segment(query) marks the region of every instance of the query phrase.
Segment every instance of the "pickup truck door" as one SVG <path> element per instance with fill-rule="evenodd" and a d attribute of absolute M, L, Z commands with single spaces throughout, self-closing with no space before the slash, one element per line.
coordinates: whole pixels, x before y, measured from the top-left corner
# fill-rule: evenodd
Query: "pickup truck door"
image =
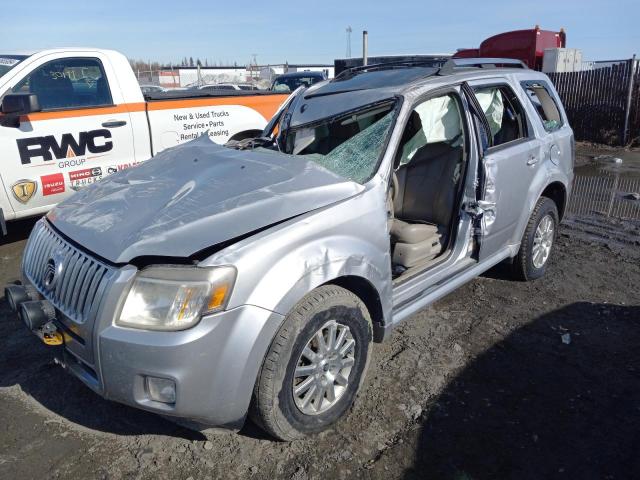
<path fill-rule="evenodd" d="M 14 79 L 0 95 L 24 92 L 37 94 L 42 111 L 21 117 L 18 127 L 0 126 L 0 150 L 3 155 L 0 171 L 2 181 L 16 218 L 45 212 L 75 191 L 134 162 L 134 146 L 129 107 L 122 104 L 122 96 L 108 58 L 102 53 L 86 55 L 60 54 L 46 56 L 36 62 L 24 75 Z"/>
<path fill-rule="evenodd" d="M 489 79 L 481 81 L 468 82 L 486 119 L 485 125 L 490 129 L 489 138 L 483 155 L 478 192 L 478 201 L 475 209 L 480 221 L 480 260 L 490 257 L 508 246 L 517 243 L 520 239 L 519 225 L 523 215 L 528 215 L 527 202 L 536 172 L 540 165 L 543 153 L 541 140 L 536 136 L 520 99 L 515 93 L 513 87 L 503 79 Z"/>

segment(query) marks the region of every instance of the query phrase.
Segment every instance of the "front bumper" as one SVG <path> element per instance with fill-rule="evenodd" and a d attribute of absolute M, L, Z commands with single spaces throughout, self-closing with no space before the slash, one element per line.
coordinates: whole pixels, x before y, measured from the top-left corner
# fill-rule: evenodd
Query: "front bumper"
<path fill-rule="evenodd" d="M 257 376 L 271 341 L 284 318 L 280 315 L 255 306 L 244 306 L 205 317 L 198 325 L 190 329 L 178 332 L 152 332 L 111 326 L 102 331 L 98 337 L 99 367 L 102 380 L 102 392 L 106 398 L 136 407 L 166 415 L 178 417 L 206 425 L 237 428 L 244 422 Z M 145 375 L 173 380 L 176 385 L 176 402 L 170 405 L 152 400 L 146 388 Z"/>
<path fill-rule="evenodd" d="M 185 331 L 169 332 L 146 331 L 115 326 L 110 323 L 96 335 L 96 346 L 93 350 L 94 361 L 90 363 L 76 352 L 77 341 L 63 321 L 54 320 L 64 337 L 64 346 L 55 347 L 58 362 L 94 391 L 105 398 L 135 407 L 184 420 L 201 425 L 239 429 L 244 422 L 257 376 L 272 339 L 283 321 L 283 316 L 260 307 L 245 305 L 231 310 L 206 316 L 194 327 Z M 176 403 L 168 404 L 152 400 L 147 389 L 146 376 L 174 380 L 176 388 Z"/>

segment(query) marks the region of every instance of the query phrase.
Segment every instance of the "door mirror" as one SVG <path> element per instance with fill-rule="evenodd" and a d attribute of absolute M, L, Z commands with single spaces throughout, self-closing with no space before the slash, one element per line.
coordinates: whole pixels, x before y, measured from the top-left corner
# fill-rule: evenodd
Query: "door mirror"
<path fill-rule="evenodd" d="M 8 94 L 3 97 L 1 107 L 1 111 L 4 115 L 0 118 L 0 122 L 3 126 L 17 128 L 20 124 L 20 116 L 39 111 L 41 110 L 37 95 L 30 93 L 21 93 L 17 94 Z"/>
<path fill-rule="evenodd" d="M 16 94 L 11 94 L 5 95 L 2 101 L 2 113 L 6 114 L 23 115 L 34 112 L 37 112 L 41 110 L 37 95 L 32 93 L 20 93 Z"/>

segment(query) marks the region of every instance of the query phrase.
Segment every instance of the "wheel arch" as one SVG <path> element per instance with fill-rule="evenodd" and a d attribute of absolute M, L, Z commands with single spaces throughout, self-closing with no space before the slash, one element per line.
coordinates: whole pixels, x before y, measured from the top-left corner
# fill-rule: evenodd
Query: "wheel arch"
<path fill-rule="evenodd" d="M 565 186 L 562 182 L 558 181 L 554 181 L 545 187 L 540 196 L 541 197 L 546 197 L 552 200 L 556 205 L 558 211 L 559 219 L 562 220 L 564 216 L 566 210 L 567 196 L 567 190 Z"/>
<path fill-rule="evenodd" d="M 378 342 L 382 341 L 381 331 L 384 325 L 384 313 L 379 293 L 373 284 L 364 277 L 353 275 L 345 275 L 331 280 L 325 284 L 340 286 L 349 291 L 357 296 L 365 305 L 371 317 L 374 334 L 374 341 Z"/>

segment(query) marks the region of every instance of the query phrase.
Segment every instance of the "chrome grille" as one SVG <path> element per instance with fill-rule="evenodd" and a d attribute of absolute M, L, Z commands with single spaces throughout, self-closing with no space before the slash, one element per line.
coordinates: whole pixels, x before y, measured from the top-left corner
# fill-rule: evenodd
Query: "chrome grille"
<path fill-rule="evenodd" d="M 23 257 L 23 271 L 28 280 L 39 290 L 41 294 L 66 316 L 78 323 L 83 323 L 95 313 L 110 281 L 113 276 L 115 268 L 102 263 L 73 246 L 54 231 L 45 221 L 41 220 L 35 226 L 29 238 Z M 55 282 L 51 282 L 52 266 L 57 261 L 60 265 Z"/>

